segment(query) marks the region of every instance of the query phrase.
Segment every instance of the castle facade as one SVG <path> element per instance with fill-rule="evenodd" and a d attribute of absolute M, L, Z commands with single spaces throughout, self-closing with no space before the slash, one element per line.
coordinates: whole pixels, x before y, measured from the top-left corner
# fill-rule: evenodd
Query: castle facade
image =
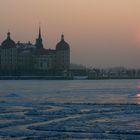
<path fill-rule="evenodd" d="M 41 33 L 41 29 L 39 27 L 39 33 L 37 38 L 35 44 L 31 44 L 30 42 L 27 43 L 23 43 L 19 42 L 15 43 L 11 38 L 10 32 L 7 33 L 7 38 L 1 43 L 0 50 L 0 75 L 4 75 L 8 76 L 13 75 L 40 75 L 51 76 L 55 76 L 59 75 L 60 76 L 68 73 L 70 68 L 70 48 L 69 44 L 65 41 L 63 33 L 61 36 L 61 40 L 57 44 L 55 49 L 46 49 L 43 44 Z"/>

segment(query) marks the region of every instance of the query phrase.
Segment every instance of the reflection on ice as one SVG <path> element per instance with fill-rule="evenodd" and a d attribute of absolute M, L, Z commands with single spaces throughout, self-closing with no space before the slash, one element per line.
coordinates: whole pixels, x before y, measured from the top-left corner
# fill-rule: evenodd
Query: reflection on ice
<path fill-rule="evenodd" d="M 138 93 L 137 95 L 136 93 L 137 104 L 140 104 L 140 93 Z"/>
<path fill-rule="evenodd" d="M 140 93 L 139 93 L 135 95 L 137 96 L 135 97 L 140 98 Z"/>

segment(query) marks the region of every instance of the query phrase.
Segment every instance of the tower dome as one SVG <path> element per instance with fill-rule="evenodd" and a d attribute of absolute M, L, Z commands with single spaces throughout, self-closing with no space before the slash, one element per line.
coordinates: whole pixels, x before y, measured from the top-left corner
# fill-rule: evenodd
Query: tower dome
<path fill-rule="evenodd" d="M 8 32 L 7 35 L 7 39 L 3 41 L 1 45 L 3 49 L 4 48 L 12 48 L 16 47 L 16 43 L 12 40 L 10 36 L 10 32 Z"/>
<path fill-rule="evenodd" d="M 57 42 L 56 49 L 57 50 L 69 50 L 69 44 L 66 42 L 65 42 L 63 33 L 61 36 L 61 40 L 58 44 Z"/>

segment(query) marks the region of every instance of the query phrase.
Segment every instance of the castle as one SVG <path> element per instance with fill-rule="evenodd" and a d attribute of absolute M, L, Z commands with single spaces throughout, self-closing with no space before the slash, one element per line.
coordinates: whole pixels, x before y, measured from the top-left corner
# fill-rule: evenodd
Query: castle
<path fill-rule="evenodd" d="M 55 76 L 59 75 L 60 76 L 65 74 L 69 72 L 70 64 L 70 47 L 68 43 L 64 40 L 64 36 L 62 33 L 60 42 L 56 44 L 56 49 L 48 49 L 44 48 L 41 33 L 41 28 L 39 28 L 39 33 L 37 38 L 35 44 L 31 44 L 30 42 L 26 43 L 17 42 L 17 43 L 11 39 L 10 32 L 7 33 L 7 38 L 2 43 L 0 47 L 0 75 L 4 76 L 4 75 L 8 76 L 15 75 L 40 75 L 51 76 Z"/>

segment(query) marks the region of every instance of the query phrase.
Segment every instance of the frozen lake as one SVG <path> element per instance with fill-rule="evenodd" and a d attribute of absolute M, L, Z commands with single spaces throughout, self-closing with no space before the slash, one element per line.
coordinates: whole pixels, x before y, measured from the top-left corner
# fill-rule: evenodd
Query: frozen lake
<path fill-rule="evenodd" d="M 18 80 L 20 81 L 12 80 L 1 80 L 0 83 L 0 139 L 27 140 L 25 139 L 44 140 L 48 139 L 51 140 L 64 140 L 78 139 L 111 140 L 136 140 L 140 139 L 140 80 L 81 80 L 69 80 L 71 81 L 57 80 L 48 81 L 42 80 Z"/>

